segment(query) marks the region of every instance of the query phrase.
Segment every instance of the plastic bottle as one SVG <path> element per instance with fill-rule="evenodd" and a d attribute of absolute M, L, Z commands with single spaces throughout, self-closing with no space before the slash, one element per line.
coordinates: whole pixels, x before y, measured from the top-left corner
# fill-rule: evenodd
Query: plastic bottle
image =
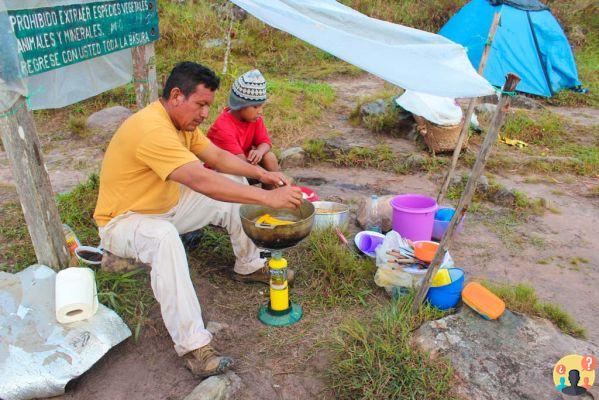
<path fill-rule="evenodd" d="M 62 228 L 63 226 L 63 232 L 65 236 L 67 247 L 72 257 L 75 255 L 75 251 L 81 244 L 75 233 L 72 228 L 68 225 L 63 223 Z"/>
<path fill-rule="evenodd" d="M 381 226 L 382 228 L 382 220 L 378 210 L 378 195 L 372 195 L 371 198 L 370 207 L 366 220 L 366 228 L 367 230 L 381 233 L 382 231 Z"/>

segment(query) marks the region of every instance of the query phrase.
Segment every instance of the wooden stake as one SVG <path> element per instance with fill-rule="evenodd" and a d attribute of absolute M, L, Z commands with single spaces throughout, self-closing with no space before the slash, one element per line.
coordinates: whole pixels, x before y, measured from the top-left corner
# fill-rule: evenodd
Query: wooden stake
<path fill-rule="evenodd" d="M 440 204 L 444 199 L 457 165 L 464 142 L 468 136 L 471 117 L 472 117 L 478 98 L 472 98 L 469 103 L 464 119 L 464 122 L 453 153 L 451 165 L 447 173 L 443 184 L 437 198 L 437 203 Z M 486 65 L 491 46 L 499 24 L 501 15 L 500 12 L 496 12 L 494 16 L 485 47 L 479 65 L 478 74 L 482 76 Z"/>
<path fill-rule="evenodd" d="M 505 92 L 513 92 L 520 81 L 518 76 L 511 73 L 507 75 L 502 94 L 500 97 L 498 106 L 487 134 L 482 145 L 461 198 L 458 204 L 453 217 L 441 241 L 438 249 L 433 260 L 429 266 L 426 274 L 413 302 L 412 308 L 412 312 L 416 314 L 430 287 L 432 279 L 439 269 L 446 252 L 451 246 L 453 239 L 453 234 L 468 208 L 474 193 L 478 180 L 482 173 L 492 147 L 497 140 L 498 136 L 504 117 L 508 110 L 511 102 L 511 96 L 505 94 Z"/>
<path fill-rule="evenodd" d="M 40 144 L 32 113 L 26 108 L 26 101 L 25 97 L 20 97 L 17 101 L 6 113 L 4 117 L 0 117 L 0 129 L 3 144 L 11 164 L 17 190 L 28 229 L 34 248 L 38 263 L 51 267 L 56 270 L 67 267 L 69 262 L 70 256 L 66 247 L 65 238 L 49 178 L 43 158 Z"/>
<path fill-rule="evenodd" d="M 156 73 L 155 51 L 153 41 L 148 44 L 132 48 L 133 66 L 133 79 L 136 96 L 136 103 L 138 110 L 144 107 L 148 104 L 158 99 L 158 93 Z"/>

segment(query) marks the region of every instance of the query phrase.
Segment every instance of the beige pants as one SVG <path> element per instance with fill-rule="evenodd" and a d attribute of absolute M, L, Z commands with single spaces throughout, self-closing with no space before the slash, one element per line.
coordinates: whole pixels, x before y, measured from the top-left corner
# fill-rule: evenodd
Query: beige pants
<path fill-rule="evenodd" d="M 223 227 L 228 231 L 236 258 L 234 272 L 241 274 L 249 274 L 263 267 L 265 260 L 260 258 L 258 249 L 243 232 L 239 215 L 239 204 L 220 202 L 181 185 L 181 194 L 179 202 L 172 210 L 163 214 L 142 214 L 130 212 L 112 219 L 106 226 L 100 228 L 101 246 L 119 257 L 134 258 L 151 265 L 151 286 L 155 297 L 159 302 L 164 323 L 172 338 L 176 352 L 181 355 L 208 344 L 212 338 L 211 334 L 205 329 L 198 299 L 191 280 L 185 251 L 179 235 L 198 229 L 210 224 Z M 246 183 L 245 178 L 224 175 L 240 183 Z"/>

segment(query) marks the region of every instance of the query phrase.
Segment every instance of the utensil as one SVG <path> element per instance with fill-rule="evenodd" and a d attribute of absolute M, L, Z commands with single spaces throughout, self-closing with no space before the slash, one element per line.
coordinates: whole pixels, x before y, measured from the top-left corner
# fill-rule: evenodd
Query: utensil
<path fill-rule="evenodd" d="M 328 227 L 342 227 L 347 226 L 349 219 L 349 206 L 341 203 L 326 201 L 316 201 L 312 203 L 316 209 L 315 213 L 314 224 L 314 229 L 324 229 Z"/>
<path fill-rule="evenodd" d="M 315 209 L 312 203 L 306 200 L 302 200 L 300 207 L 294 210 L 278 210 L 263 206 L 257 205 L 242 205 L 240 208 L 240 216 L 243 230 L 257 246 L 265 249 L 278 250 L 294 246 L 310 234 L 314 221 L 314 213 Z M 269 226 L 257 225 L 255 221 L 266 213 L 275 218 L 294 222 L 288 225 Z"/>

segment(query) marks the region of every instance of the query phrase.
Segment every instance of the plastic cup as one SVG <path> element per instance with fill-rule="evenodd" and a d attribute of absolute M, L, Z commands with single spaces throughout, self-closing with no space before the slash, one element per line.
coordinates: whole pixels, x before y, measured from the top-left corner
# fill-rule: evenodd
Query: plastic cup
<path fill-rule="evenodd" d="M 366 233 L 362 237 L 360 243 L 360 250 L 364 251 L 365 252 L 374 252 L 378 246 L 382 244 L 384 240 L 384 237 L 374 236 L 375 235 L 370 235 Z"/>

